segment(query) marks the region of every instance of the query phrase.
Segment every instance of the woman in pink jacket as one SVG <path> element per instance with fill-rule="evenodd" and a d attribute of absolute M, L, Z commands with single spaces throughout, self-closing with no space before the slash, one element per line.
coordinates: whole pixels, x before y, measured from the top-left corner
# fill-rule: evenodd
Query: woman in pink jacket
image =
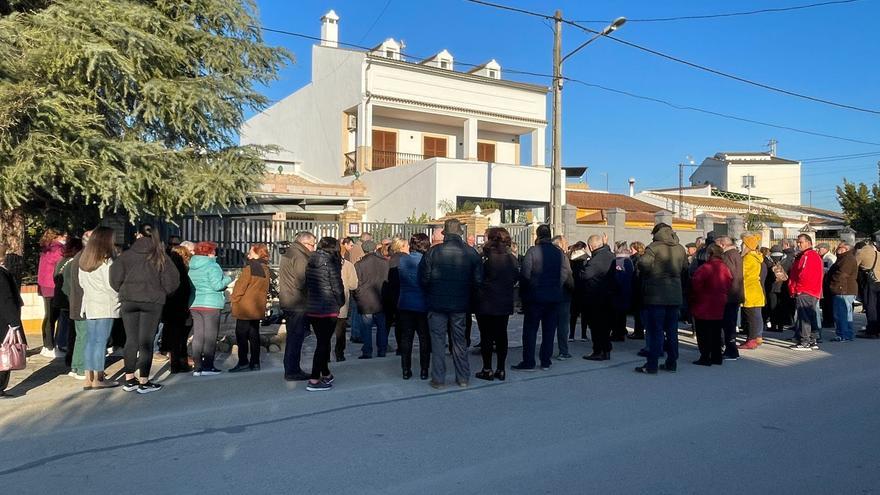
<path fill-rule="evenodd" d="M 64 357 L 64 353 L 60 348 L 56 348 L 56 328 L 59 315 L 59 308 L 51 303 L 55 295 L 54 271 L 58 262 L 62 257 L 62 252 L 68 235 L 54 228 L 48 228 L 40 239 L 41 254 L 39 260 L 37 281 L 39 293 L 44 302 L 44 315 L 42 329 L 43 347 L 40 354 L 45 357 L 54 358 Z"/>

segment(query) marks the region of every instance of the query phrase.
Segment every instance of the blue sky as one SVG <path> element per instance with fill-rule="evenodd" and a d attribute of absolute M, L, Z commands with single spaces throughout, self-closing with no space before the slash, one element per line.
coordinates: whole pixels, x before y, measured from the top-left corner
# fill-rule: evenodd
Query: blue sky
<path fill-rule="evenodd" d="M 808 204 L 811 189 L 813 206 L 838 209 L 833 187 L 844 179 L 876 182 L 880 147 L 807 135 L 681 110 L 568 82 L 563 95 L 563 163 L 590 166 L 589 181 L 598 189 L 604 189 L 607 174 L 611 192 L 626 192 L 629 176 L 637 178 L 637 188 L 677 186 L 677 164 L 690 155 L 697 163 L 718 151 L 763 150 L 771 137 L 779 140 L 778 156 L 799 159 L 877 152 L 875 156 L 839 161 L 805 162 L 802 169 L 803 203 Z M 778 87 L 860 107 L 880 110 L 880 42 L 875 20 L 880 19 L 880 0 L 861 1 L 794 11 L 725 18 L 668 22 L 629 22 L 615 35 L 620 38 L 707 66 Z M 319 36 L 319 18 L 332 7 L 340 16 L 340 41 L 372 47 L 388 37 L 405 40 L 408 54 L 428 56 L 446 47 L 458 62 L 480 63 L 495 57 L 504 68 L 551 74 L 553 29 L 541 19 L 455 0 L 257 0 L 264 27 Z M 701 72 L 607 40 L 598 40 L 565 62 L 565 75 L 585 82 L 755 120 L 880 144 L 880 115 L 850 111 L 774 93 Z M 503 4 L 548 13 L 559 7 L 568 20 L 599 20 L 625 16 L 632 19 L 724 13 L 807 4 L 818 0 L 754 1 L 675 1 L 629 0 L 557 1 L 497 0 Z M 266 42 L 290 49 L 297 61 L 282 71 L 281 78 L 263 90 L 273 100 L 281 99 L 310 81 L 310 40 L 266 32 Z M 563 30 L 563 52 L 567 52 L 586 40 L 586 34 L 568 25 Z M 505 78 L 549 85 L 549 79 L 506 73 Z M 587 23 L 598 30 L 603 24 Z"/>

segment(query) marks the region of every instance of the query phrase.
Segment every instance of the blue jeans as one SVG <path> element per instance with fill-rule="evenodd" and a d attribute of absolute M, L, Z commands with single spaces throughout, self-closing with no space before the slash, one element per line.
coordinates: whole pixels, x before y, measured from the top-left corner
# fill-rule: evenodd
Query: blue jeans
<path fill-rule="evenodd" d="M 352 341 L 356 340 L 361 339 L 361 317 L 356 303 L 353 296 L 350 298 L 349 309 L 350 324 L 351 330 L 351 335 L 350 337 Z"/>
<path fill-rule="evenodd" d="M 360 334 L 363 340 L 362 355 L 368 356 L 372 356 L 373 325 L 375 324 L 377 330 L 376 335 L 377 354 L 381 356 L 387 352 L 388 332 L 384 313 L 380 313 L 370 314 L 361 314 L 360 319 L 361 323 Z"/>
<path fill-rule="evenodd" d="M 854 336 L 853 331 L 853 304 L 855 297 L 854 295 L 835 295 L 833 300 L 834 318 L 837 337 L 847 340 L 852 340 Z"/>
<path fill-rule="evenodd" d="M 105 355 L 107 347 L 107 342 L 112 329 L 113 319 L 108 318 L 104 319 L 92 319 L 86 320 L 87 330 L 87 339 L 83 358 L 84 364 L 83 363 L 84 370 L 91 371 L 98 371 L 103 372 L 105 368 Z"/>
<path fill-rule="evenodd" d="M 305 337 L 308 331 L 308 319 L 304 312 L 297 312 L 288 310 L 284 310 L 283 312 L 286 329 L 286 340 L 283 364 L 284 364 L 285 375 L 292 375 L 303 372 L 300 363 L 302 348 Z"/>
<path fill-rule="evenodd" d="M 548 367 L 552 364 L 553 342 L 559 320 L 559 303 L 526 302 L 524 308 L 523 337 L 523 359 L 522 364 L 531 368 L 535 367 L 535 351 L 538 328 L 540 324 L 542 334 L 542 341 L 539 353 L 540 362 L 542 367 Z"/>
<path fill-rule="evenodd" d="M 666 352 L 666 365 L 674 365 L 678 360 L 678 317 L 679 307 L 670 305 L 646 305 L 643 314 L 649 351 L 647 358 L 646 368 L 652 370 L 658 369 L 659 358 Z"/>

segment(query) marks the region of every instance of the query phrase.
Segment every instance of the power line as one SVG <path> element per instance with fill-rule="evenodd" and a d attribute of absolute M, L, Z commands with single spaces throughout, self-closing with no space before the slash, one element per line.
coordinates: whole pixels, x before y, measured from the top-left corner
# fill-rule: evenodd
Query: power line
<path fill-rule="evenodd" d="M 582 81 L 578 79 L 570 78 L 566 77 L 565 80 L 586 86 L 643 100 L 662 104 L 678 110 L 684 110 L 697 112 L 733 120 L 784 130 L 815 136 L 861 144 L 876 146 L 880 146 L 880 143 L 849 138 L 796 128 L 788 126 L 770 123 L 733 115 L 691 106 L 679 105 L 659 98 L 641 95 L 627 91 L 616 89 L 601 85 Z"/>
<path fill-rule="evenodd" d="M 713 74 L 720 77 L 728 78 L 739 82 L 782 94 L 832 106 L 875 115 L 880 115 L 880 110 L 870 109 L 842 103 L 781 88 L 715 69 L 679 58 L 653 49 L 606 34 L 605 37 L 619 43 L 671 61 Z M 547 19 L 555 19 L 555 17 L 537 12 L 479 0 L 464 0 L 472 3 Z M 600 32 L 582 25 L 576 21 L 561 19 L 563 23 L 576 27 L 586 32 L 596 35 L 602 34 Z"/>
<path fill-rule="evenodd" d="M 836 0 L 788 7 L 763 9 L 747 11 L 703 15 L 678 16 L 674 17 L 657 18 L 629 19 L 626 22 L 661 22 L 687 20 L 693 20 L 732 17 L 753 15 L 767 13 L 775 13 L 799 10 L 831 5 L 853 3 L 860 0 Z M 594 23 L 607 23 L 612 21 L 604 20 L 580 20 L 573 22 Z"/>

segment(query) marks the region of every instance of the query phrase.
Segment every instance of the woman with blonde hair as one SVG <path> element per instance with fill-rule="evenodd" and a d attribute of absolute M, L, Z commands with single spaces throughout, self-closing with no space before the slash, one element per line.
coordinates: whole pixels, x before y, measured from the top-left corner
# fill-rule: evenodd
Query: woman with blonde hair
<path fill-rule="evenodd" d="M 110 268 L 113 263 L 114 247 L 114 231 L 107 227 L 98 227 L 93 232 L 79 260 L 78 273 L 78 280 L 83 292 L 80 316 L 86 319 L 87 338 L 84 353 L 84 365 L 85 375 L 84 390 L 111 388 L 119 385 L 116 381 L 105 381 L 105 351 L 114 320 L 120 317 L 120 304 L 117 291 L 110 284 Z"/>
<path fill-rule="evenodd" d="M 259 333 L 260 323 L 266 312 L 266 303 L 271 277 L 271 271 L 269 267 L 269 252 L 266 244 L 259 243 L 252 245 L 247 254 L 247 262 L 235 283 L 230 299 L 232 310 L 232 315 L 236 320 L 235 334 L 238 351 L 238 363 L 229 372 L 256 371 L 260 370 L 260 337 Z"/>

